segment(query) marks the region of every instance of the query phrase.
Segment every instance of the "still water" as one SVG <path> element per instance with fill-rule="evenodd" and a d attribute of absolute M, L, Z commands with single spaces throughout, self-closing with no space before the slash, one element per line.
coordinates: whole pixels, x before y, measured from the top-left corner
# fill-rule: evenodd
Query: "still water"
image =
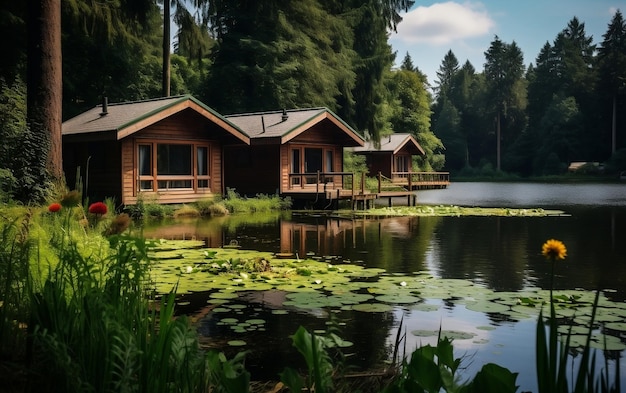
<path fill-rule="evenodd" d="M 298 214 L 290 214 L 265 218 L 229 218 L 165 226 L 146 230 L 146 236 L 178 238 L 203 238 L 209 246 L 216 247 L 236 242 L 243 248 L 263 251 L 280 252 L 325 259 L 330 263 L 345 262 L 383 268 L 389 273 L 427 272 L 436 277 L 469 280 L 479 286 L 496 291 L 523 291 L 529 288 L 550 288 L 550 266 L 540 254 L 542 243 L 551 238 L 562 240 L 568 248 L 568 258 L 557 265 L 554 285 L 556 289 L 603 289 L 610 300 L 626 302 L 626 260 L 622 247 L 626 239 L 626 184 L 586 185 L 479 183 L 453 183 L 448 189 L 418 191 L 418 204 L 542 208 L 563 210 L 563 215 L 554 217 L 412 217 L 350 220 Z M 272 312 L 281 306 L 283 293 L 242 294 L 237 317 L 248 316 L 266 321 L 264 331 L 234 334 L 218 322 L 226 316 L 213 313 L 206 305 L 207 293 L 197 293 L 184 297 L 190 303 L 181 310 L 199 319 L 199 330 L 208 345 L 233 353 L 241 349 L 250 350 L 246 363 L 254 378 L 274 378 L 284 367 L 302 364 L 289 338 L 301 324 L 309 330 L 325 329 L 330 319 L 340 324 L 343 338 L 354 342 L 354 346 L 345 350 L 351 363 L 359 369 L 379 367 L 390 358 L 398 329 L 406 331 L 406 352 L 422 344 L 435 344 L 434 339 L 410 334 L 416 330 L 449 330 L 470 332 L 474 337 L 453 341 L 457 356 L 464 356 L 462 377 L 472 377 L 484 363 L 494 362 L 518 373 L 519 391 L 536 391 L 534 349 L 535 319 L 510 320 L 493 313 L 470 312 L 465 306 L 446 300 L 426 299 L 437 311 L 426 311 L 408 306 L 397 306 L 391 312 L 379 313 L 344 311 L 329 314 L 324 310 L 292 311 L 284 316 Z M 232 338 L 242 339 L 249 343 L 245 348 L 230 349 L 223 344 Z M 626 381 L 626 361 L 621 360 L 620 374 Z M 609 358 L 626 354 L 618 351 L 608 354 Z M 626 342 L 623 332 L 615 332 L 622 341 Z"/>

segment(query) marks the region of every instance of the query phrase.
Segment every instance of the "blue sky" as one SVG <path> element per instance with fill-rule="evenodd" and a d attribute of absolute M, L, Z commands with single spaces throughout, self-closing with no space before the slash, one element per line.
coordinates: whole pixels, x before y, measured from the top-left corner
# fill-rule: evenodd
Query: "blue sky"
<path fill-rule="evenodd" d="M 503 42 L 510 43 L 514 40 L 523 52 L 525 65 L 534 63 L 539 52 L 546 42 L 552 43 L 559 32 L 566 28 L 569 21 L 575 16 L 584 24 L 587 36 L 593 36 L 593 44 L 599 44 L 616 10 L 620 9 L 623 15 L 626 11 L 626 2 L 622 0 L 519 0 L 445 1 L 416 0 L 415 4 L 409 12 L 402 14 L 403 18 L 397 29 L 397 33 L 391 32 L 389 42 L 396 53 L 396 64 L 399 65 L 408 51 L 415 65 L 427 75 L 429 83 L 434 87 L 437 72 L 446 53 L 451 49 L 461 65 L 468 59 L 478 72 L 482 72 L 485 61 L 484 52 L 488 49 L 496 34 Z"/>

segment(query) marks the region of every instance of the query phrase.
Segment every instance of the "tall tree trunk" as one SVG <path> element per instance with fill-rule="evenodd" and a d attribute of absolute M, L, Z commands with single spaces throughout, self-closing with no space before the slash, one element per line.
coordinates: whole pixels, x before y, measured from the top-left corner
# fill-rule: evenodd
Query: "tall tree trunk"
<path fill-rule="evenodd" d="M 164 0 L 164 15 L 163 24 L 164 22 L 163 31 L 163 53 L 162 76 L 162 93 L 163 97 L 170 97 L 170 62 L 171 30 L 170 32 L 171 7 L 170 0 Z"/>
<path fill-rule="evenodd" d="M 46 160 L 46 167 L 53 181 L 57 182 L 62 180 L 63 173 L 62 164 L 62 64 L 61 41 L 61 0 L 28 0 L 28 38 L 27 89 L 27 113 L 28 123 L 33 133 L 41 133 L 41 140 L 45 141 L 42 153 Z"/>

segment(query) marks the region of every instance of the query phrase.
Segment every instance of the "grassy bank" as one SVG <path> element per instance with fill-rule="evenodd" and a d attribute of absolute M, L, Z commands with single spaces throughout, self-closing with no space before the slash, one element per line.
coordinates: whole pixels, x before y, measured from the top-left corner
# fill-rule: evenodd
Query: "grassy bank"
<path fill-rule="evenodd" d="M 224 197 L 220 196 L 187 204 L 179 205 L 167 205 L 161 204 L 155 199 L 139 199 L 137 204 L 128 206 L 124 209 L 128 214 L 135 219 L 156 219 L 171 218 L 194 217 L 211 217 L 222 216 L 232 214 L 241 214 L 287 210 L 291 208 L 291 200 L 287 198 L 282 198 L 276 195 L 271 196 L 262 194 L 257 195 L 253 198 L 242 197 L 230 188 Z"/>

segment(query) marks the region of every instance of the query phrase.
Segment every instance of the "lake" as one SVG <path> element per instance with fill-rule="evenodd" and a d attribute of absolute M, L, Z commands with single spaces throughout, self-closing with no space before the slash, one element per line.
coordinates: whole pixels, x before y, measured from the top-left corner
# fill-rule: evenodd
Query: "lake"
<path fill-rule="evenodd" d="M 621 306 L 626 303 L 626 258 L 621 247 L 626 237 L 626 184 L 610 184 L 452 183 L 448 189 L 417 191 L 418 204 L 559 209 L 565 214 L 548 217 L 407 217 L 376 219 L 347 219 L 294 213 L 266 216 L 232 217 L 170 224 L 146 229 L 146 236 L 203 239 L 210 248 L 236 244 L 240 248 L 290 254 L 327 261 L 329 265 L 347 263 L 384 270 L 389 277 L 426 274 L 444 283 L 462 287 L 441 288 L 447 295 L 432 291 L 417 304 L 395 304 L 386 312 L 362 312 L 346 307 L 336 310 L 285 306 L 286 295 L 283 291 L 241 292 L 238 298 L 229 300 L 232 306 L 215 313 L 213 306 L 207 306 L 210 290 L 183 295 L 180 310 L 197 318 L 204 344 L 231 353 L 241 350 L 250 350 L 246 363 L 254 378 L 274 378 L 287 365 L 302 364 L 289 338 L 301 324 L 311 331 L 327 329 L 328 322 L 339 326 L 343 338 L 355 344 L 343 350 L 357 369 L 379 368 L 390 358 L 398 328 L 406 333 L 406 348 L 408 352 L 420 345 L 437 342 L 430 332 L 440 330 L 465 333 L 454 340 L 456 355 L 464 357 L 462 377 L 473 376 L 484 363 L 493 362 L 517 372 L 520 391 L 536 391 L 534 349 L 536 317 L 519 317 L 499 312 L 477 311 L 475 299 L 487 292 L 505 297 L 550 287 L 550 265 L 541 255 L 541 246 L 549 238 L 559 239 L 567 245 L 568 257 L 555 265 L 554 290 L 575 293 L 603 289 L 607 299 Z M 262 322 L 262 328 L 236 331 L 222 322 L 226 318 Z M 612 329 L 610 333 L 623 346 L 626 341 L 626 332 Z M 246 341 L 246 346 L 233 348 L 225 344 L 234 339 Z M 623 357 L 626 352 L 621 349 L 607 352 L 607 358 Z M 626 378 L 626 362 L 621 361 L 620 375 Z"/>

